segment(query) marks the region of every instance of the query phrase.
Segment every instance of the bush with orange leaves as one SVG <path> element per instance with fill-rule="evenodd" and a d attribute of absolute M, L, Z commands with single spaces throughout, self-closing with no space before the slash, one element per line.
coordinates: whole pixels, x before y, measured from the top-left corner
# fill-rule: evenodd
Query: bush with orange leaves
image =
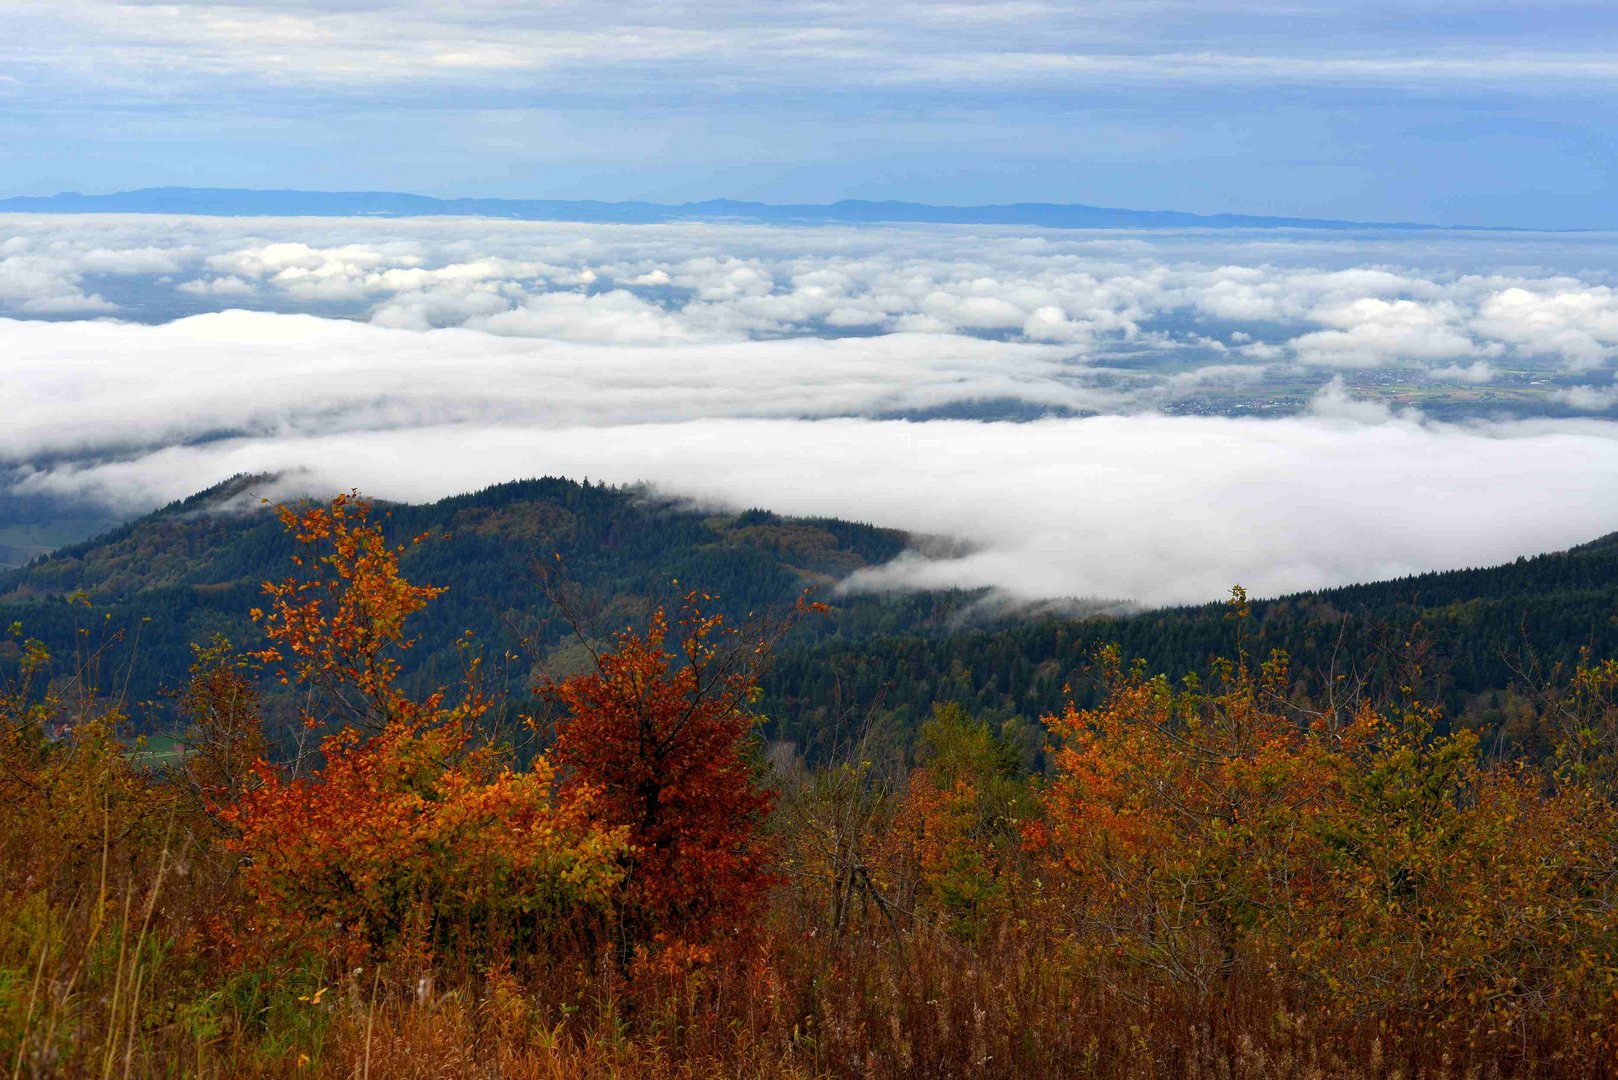
<path fill-rule="evenodd" d="M 300 777 L 260 762 L 257 785 L 247 786 L 221 816 L 239 833 L 229 844 L 243 858 L 242 883 L 250 902 L 245 943 L 322 952 L 344 960 L 389 959 L 420 965 L 452 957 L 482 963 L 528 946 L 566 919 L 603 911 L 619 879 L 624 830 L 598 826 L 591 816 L 592 791 L 582 784 L 558 794 L 552 768 L 543 756 L 518 772 L 504 752 L 477 739 L 476 721 L 487 709 L 474 656 L 455 699 L 444 689 L 414 699 L 396 686 L 407 618 L 443 590 L 407 583 L 398 572 L 402 546 L 389 545 L 366 500 L 347 494 L 324 506 L 277 510 L 289 530 L 317 555 L 297 559 L 308 575 L 266 585 L 271 609 L 255 612 L 272 642 L 258 657 L 307 690 L 304 723 L 311 730 L 330 717 L 345 724 L 320 742 L 320 766 Z"/>
<path fill-rule="evenodd" d="M 1046 722 L 1059 743 L 1054 753 L 1056 776 L 1047 793 L 1049 878 L 1062 889 L 1080 942 L 1204 991 L 1236 974 L 1242 965 L 1271 963 L 1273 938 L 1266 931 L 1316 884 L 1309 855 L 1318 847 L 1309 824 L 1325 799 L 1331 775 L 1321 751 L 1292 718 L 1265 704 L 1287 683 L 1284 662 L 1273 662 L 1256 677 L 1245 665 L 1218 664 L 1208 685 L 1192 677 L 1178 689 L 1166 679 L 1121 666 L 1116 649 L 1100 655 L 1108 696 L 1097 710 L 1070 709 Z"/>
<path fill-rule="evenodd" d="M 1100 707 L 1050 717 L 1055 774 L 1046 792 L 1046 819 L 1030 831 L 1068 941 L 1084 965 L 1142 993 L 1142 976 L 1204 996 L 1237 994 L 1240 986 L 1286 987 L 1303 1004 L 1349 1020 L 1378 1015 L 1432 1029 L 1459 1025 L 1471 1036 L 1512 1031 L 1525 1022 L 1613 1046 L 1618 1026 L 1610 1004 L 1618 984 L 1618 935 L 1613 932 L 1613 869 L 1618 866 L 1618 812 L 1604 792 L 1571 775 L 1483 761 L 1471 732 L 1443 732 L 1437 713 L 1415 701 L 1312 711 L 1294 692 L 1282 654 L 1253 671 L 1245 658 L 1216 663 L 1208 681 L 1188 677 L 1180 686 L 1122 665 L 1114 649 L 1100 655 L 1107 694 Z M 1233 616 L 1246 614 L 1238 592 Z"/>
<path fill-rule="evenodd" d="M 1462 1015 L 1496 1030 L 1510 1030 L 1534 1015 L 1566 1026 L 1566 1033 L 1614 1041 L 1618 1027 L 1612 1004 L 1618 985 L 1618 938 L 1613 929 L 1612 880 L 1618 861 L 1618 815 L 1609 797 L 1580 780 L 1551 776 L 1520 763 L 1488 763 L 1479 756 L 1473 732 L 1438 733 L 1441 718 L 1421 705 L 1378 712 L 1363 708 L 1336 738 L 1329 779 L 1333 796 L 1313 824 L 1321 886 L 1299 904 L 1290 922 L 1291 956 L 1330 998 L 1354 1011 L 1413 1015 L 1431 1024 Z"/>

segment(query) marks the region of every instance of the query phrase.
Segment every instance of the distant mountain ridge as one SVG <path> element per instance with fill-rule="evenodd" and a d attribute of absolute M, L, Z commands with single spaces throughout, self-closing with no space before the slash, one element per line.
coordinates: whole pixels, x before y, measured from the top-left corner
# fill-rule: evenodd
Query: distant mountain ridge
<path fill-rule="evenodd" d="M 968 206 L 933 205 L 898 201 L 844 200 L 829 204 L 772 204 L 721 199 L 675 204 L 629 201 L 468 198 L 445 199 L 406 193 L 378 191 L 341 192 L 165 187 L 95 195 L 67 192 L 49 196 L 25 196 L 0 199 L 0 212 L 63 213 L 160 213 L 217 216 L 372 216 L 376 217 L 467 216 L 499 219 L 638 224 L 727 221 L 785 225 L 904 223 L 1021 226 L 1063 228 L 1285 228 L 1332 230 L 1431 230 L 1524 231 L 1491 226 L 1445 226 L 1407 222 L 1366 222 L 1298 217 L 1109 208 L 1078 204 L 1032 203 Z"/>

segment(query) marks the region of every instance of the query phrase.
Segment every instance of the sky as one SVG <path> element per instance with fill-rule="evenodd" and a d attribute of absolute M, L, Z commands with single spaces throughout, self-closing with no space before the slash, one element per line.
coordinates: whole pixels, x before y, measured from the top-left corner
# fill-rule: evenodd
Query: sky
<path fill-rule="evenodd" d="M 1146 208 L 1553 228 L 1618 229 L 1618 5 L 1602 0 L 1156 0 L 854 3 L 846 0 L 545 3 L 510 0 L 296 0 L 202 3 L 10 0 L 0 7 L 0 196 L 167 185 L 406 190 L 428 194 L 683 201 L 722 197 L 793 203 L 859 198 L 963 204 L 1046 201 Z"/>

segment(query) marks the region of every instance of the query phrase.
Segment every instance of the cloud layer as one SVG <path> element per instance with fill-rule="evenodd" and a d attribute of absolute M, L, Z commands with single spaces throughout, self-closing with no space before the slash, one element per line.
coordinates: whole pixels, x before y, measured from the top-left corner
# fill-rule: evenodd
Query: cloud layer
<path fill-rule="evenodd" d="M 540 428 L 600 427 L 721 417 L 810 417 L 907 412 L 999 397 L 1080 409 L 1108 398 L 1069 384 L 1060 348 L 941 334 L 896 334 L 870 338 L 808 338 L 673 345 L 609 345 L 512 338 L 461 329 L 415 332 L 310 316 L 231 311 L 152 326 L 86 321 L 63 323 L 0 320 L 0 378 L 7 386 L 12 419 L 0 428 L 0 460 L 20 463 L 66 455 L 120 453 L 232 434 L 260 437 L 473 423 Z"/>
<path fill-rule="evenodd" d="M 1159 390 L 1158 402 L 1206 380 L 1240 376 L 1239 365 L 1283 365 L 1323 383 L 1334 370 L 1401 370 L 1442 382 L 1480 386 L 1516 369 L 1579 375 L 1598 389 L 1618 358 L 1618 238 L 1457 234 L 1330 236 L 1276 232 L 1230 235 L 1008 230 L 987 228 L 769 228 L 739 224 L 612 226 L 446 219 L 378 221 L 16 216 L 0 217 L 0 314 L 33 317 L 104 315 L 148 321 L 236 307 L 340 315 L 400 329 L 462 327 L 507 336 L 607 345 L 708 345 L 787 337 L 928 333 L 1060 346 L 1091 367 L 1127 370 L 1111 384 Z"/>
<path fill-rule="evenodd" d="M 9 490 L 94 502 L 133 514 L 242 471 L 290 471 L 300 492 L 359 487 L 388 498 L 429 499 L 523 475 L 548 473 L 655 485 L 665 492 L 713 504 L 862 519 L 965 542 L 969 553 L 950 559 L 907 558 L 862 577 L 862 588 L 988 586 L 1020 599 L 1080 596 L 1162 603 L 1213 599 L 1235 582 L 1265 594 L 1501 560 L 1582 541 L 1618 528 L 1618 424 L 1596 420 L 1440 422 L 1351 395 L 1341 377 L 1329 379 L 1299 416 L 1267 420 L 1159 415 L 1124 392 L 1094 385 L 1094 346 L 934 329 L 849 336 L 755 337 L 738 328 L 612 341 L 612 315 L 563 322 L 572 338 L 516 336 L 460 327 L 418 331 L 304 314 L 228 311 L 148 326 L 107 320 L 0 320 L 0 382 L 7 388 L 8 423 L 0 428 L 0 467 Z M 1025 423 L 889 419 L 998 400 L 1112 414 Z M 741 258 L 684 287 L 719 297 L 765 296 L 758 267 Z M 312 257 L 263 247 L 217 270 L 260 283 Z M 1265 370 L 1248 362 L 1234 375 L 1213 365 L 1169 376 L 1188 386 Z M 381 269 L 370 247 L 341 256 L 364 275 L 430 269 L 432 264 Z M 1309 271 L 1335 294 L 1366 288 L 1353 271 Z M 610 274 L 656 275 L 660 267 L 636 261 Z M 974 294 L 1015 306 L 1017 289 Z M 670 281 L 697 259 L 665 261 Z M 614 291 L 539 295 L 610 299 Z M 678 308 L 659 315 L 689 328 Z M 986 320 L 999 308 L 969 306 Z"/>
<path fill-rule="evenodd" d="M 1508 560 L 1521 554 L 1561 548 L 1618 528 L 1618 425 L 1600 422 L 1496 425 L 1478 430 L 1389 418 L 1250 420 L 1177 417 L 1102 417 L 1018 423 L 712 419 L 580 429 L 468 424 L 326 435 L 274 436 L 166 448 L 118 462 L 42 469 L 27 476 L 23 490 L 152 504 L 241 471 L 305 469 L 285 491 L 332 491 L 353 485 L 395 499 L 430 499 L 523 475 L 550 473 L 620 482 L 649 481 L 666 492 L 729 508 L 763 505 L 782 512 L 862 519 L 966 542 L 973 550 L 952 560 L 906 557 L 857 581 L 866 588 L 989 586 L 1016 598 L 1095 597 L 1153 603 L 1212 600 L 1238 582 L 1260 595 Z"/>
<path fill-rule="evenodd" d="M 1263 594 L 1513 558 L 1618 530 L 1618 423 L 1523 418 L 1535 411 L 1598 414 L 1618 408 L 1618 304 L 1611 237 L 1030 232 L 984 228 L 767 228 L 740 224 L 616 226 L 439 219 L 400 221 L 19 216 L 1 219 L 0 340 L 7 423 L 0 426 L 0 487 L 139 512 L 242 471 L 293 471 L 303 491 L 359 486 L 389 498 L 427 499 L 536 472 L 637 483 L 720 505 L 859 518 L 964 542 L 969 553 L 949 560 L 911 557 L 861 577 L 862 587 L 988 586 L 1022 599 L 1087 596 L 1154 603 L 1211 599 L 1236 582 Z M 1421 389 L 1425 413 L 1391 392 L 1401 386 Z M 1265 420 L 1162 413 L 1264 414 Z"/>

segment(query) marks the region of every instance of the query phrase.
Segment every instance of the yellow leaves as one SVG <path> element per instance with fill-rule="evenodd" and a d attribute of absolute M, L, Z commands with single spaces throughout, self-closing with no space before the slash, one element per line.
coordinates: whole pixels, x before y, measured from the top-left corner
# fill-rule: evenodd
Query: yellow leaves
<path fill-rule="evenodd" d="M 1190 680 L 1170 701 L 1153 698 L 1133 675 L 1118 678 L 1101 708 L 1046 719 L 1059 744 L 1052 756 L 1058 773 L 1048 792 L 1054 865 L 1065 868 L 1075 910 L 1122 938 L 1135 959 L 1189 973 L 1269 955 L 1354 1008 L 1402 1006 L 1519 1009 L 1523 994 L 1579 994 L 1590 966 L 1580 952 L 1611 936 L 1585 897 L 1612 865 L 1618 812 L 1573 786 L 1547 792 L 1544 777 L 1525 767 L 1484 765 L 1471 731 L 1438 736 L 1435 712 L 1417 703 L 1381 715 L 1363 708 L 1344 726 L 1298 723 L 1254 697 L 1239 665 L 1216 675 L 1214 692 Z M 1608 948 L 1599 964 L 1618 982 L 1618 960 Z M 1164 915 L 1189 901 L 1191 915 L 1177 924 Z"/>
<path fill-rule="evenodd" d="M 1226 619 L 1244 620 L 1250 617 L 1250 607 L 1245 589 L 1239 585 L 1232 586 L 1231 595 L 1227 603 Z"/>
<path fill-rule="evenodd" d="M 314 577 L 263 583 L 269 608 L 255 608 L 253 614 L 273 644 L 262 654 L 267 662 L 282 662 L 281 649 L 291 658 L 288 668 L 277 673 L 284 679 L 295 679 L 323 692 L 345 722 L 377 727 L 396 720 L 427 724 L 480 712 L 466 701 L 447 711 L 440 710 L 442 696 L 429 703 L 409 701 L 393 687 L 402 666 L 398 657 L 416 643 L 402 633 L 406 619 L 444 592 L 443 588 L 412 585 L 399 574 L 398 558 L 409 545 L 388 546 L 379 525 L 371 519 L 372 504 L 353 493 L 336 497 L 328 505 L 299 508 L 276 507 L 279 518 L 300 542 L 318 551 L 313 561 L 296 554 L 292 562 L 301 569 L 320 568 Z"/>

